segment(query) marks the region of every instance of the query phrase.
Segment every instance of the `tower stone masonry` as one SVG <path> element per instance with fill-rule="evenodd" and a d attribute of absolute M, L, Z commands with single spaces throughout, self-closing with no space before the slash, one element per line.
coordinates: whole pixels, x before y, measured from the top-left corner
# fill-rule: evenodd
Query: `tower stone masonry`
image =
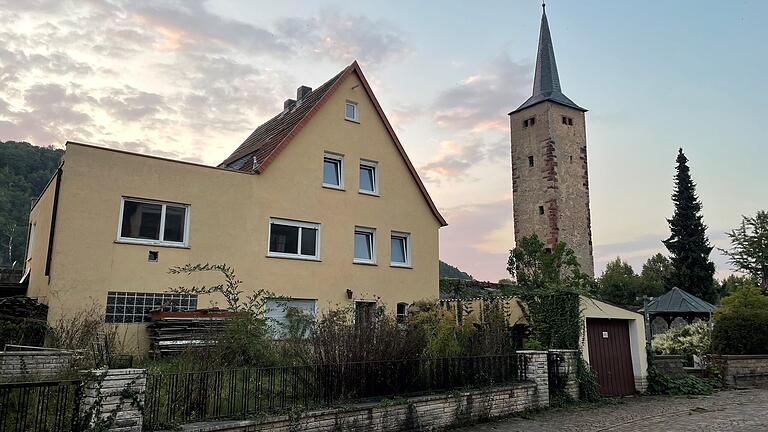
<path fill-rule="evenodd" d="M 550 248 L 562 241 L 575 252 L 582 271 L 594 276 L 594 267 L 590 209 L 586 136 L 585 109 L 577 105 L 562 93 L 546 13 L 543 12 L 541 24 L 533 90 L 533 95 L 518 108 L 510 113 L 514 229 L 516 240 L 535 234 Z"/>

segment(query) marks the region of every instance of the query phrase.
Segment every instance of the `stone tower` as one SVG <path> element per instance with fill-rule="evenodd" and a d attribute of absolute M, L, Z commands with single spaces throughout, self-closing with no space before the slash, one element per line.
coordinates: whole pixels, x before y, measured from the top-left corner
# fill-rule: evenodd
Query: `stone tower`
<path fill-rule="evenodd" d="M 550 247 L 563 240 L 575 252 L 583 272 L 593 275 L 594 269 L 591 228 L 585 119 L 586 109 L 579 106 L 562 93 L 546 14 L 543 10 L 540 32 L 532 96 L 518 108 L 510 113 L 514 222 L 515 236 L 517 240 L 535 233 Z"/>

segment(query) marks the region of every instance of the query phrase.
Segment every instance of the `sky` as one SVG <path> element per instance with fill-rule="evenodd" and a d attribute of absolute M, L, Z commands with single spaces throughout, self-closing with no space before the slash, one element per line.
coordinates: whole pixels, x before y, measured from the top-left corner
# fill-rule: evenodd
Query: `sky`
<path fill-rule="evenodd" d="M 540 2 L 527 0 L 414 2 L 410 1 L 282 1 L 0 0 L 0 97 L 0 140 L 25 140 L 40 146 L 61 146 L 68 139 L 182 160 L 218 165 L 257 126 L 281 110 L 283 99 L 294 97 L 298 85 L 316 87 L 357 59 L 437 206 L 450 224 L 440 232 L 440 258 L 485 281 L 508 277 L 506 263 L 513 237 L 508 113 L 530 96 L 541 11 Z M 552 0 L 546 5 L 563 92 L 586 109 L 592 221 L 597 274 L 618 255 L 640 270 L 648 256 L 665 251 L 660 241 L 667 237 L 676 149 L 685 149 L 702 204 L 709 237 L 715 247 L 728 247 L 726 232 L 738 224 L 741 217 L 765 208 L 768 200 L 768 154 L 765 134 L 768 57 L 766 53 L 768 1 L 577 1 Z M 716 249 L 712 256 L 721 278 L 731 272 L 728 263 Z"/>

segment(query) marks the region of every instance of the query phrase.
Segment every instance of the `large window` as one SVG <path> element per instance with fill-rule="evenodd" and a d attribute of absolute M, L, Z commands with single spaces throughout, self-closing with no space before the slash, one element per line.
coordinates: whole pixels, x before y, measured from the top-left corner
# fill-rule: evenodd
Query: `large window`
<path fill-rule="evenodd" d="M 365 264 L 376 264 L 375 243 L 375 230 L 370 228 L 356 227 L 354 234 L 354 258 L 353 262 Z"/>
<path fill-rule="evenodd" d="M 317 300 L 309 299 L 269 298 L 265 304 L 265 316 L 270 335 L 276 339 L 282 339 L 292 336 L 308 336 L 309 332 L 309 324 L 315 320 L 317 312 L 316 306 Z"/>
<path fill-rule="evenodd" d="M 189 294 L 158 293 L 118 292 L 108 291 L 105 321 L 111 323 L 134 323 L 147 322 L 150 320 L 149 311 L 158 309 L 177 311 L 187 311 L 197 309 L 197 304 L 198 300 L 197 295 Z"/>
<path fill-rule="evenodd" d="M 343 179 L 343 156 L 331 153 L 324 153 L 323 172 L 323 186 L 331 188 L 342 189 L 344 188 Z"/>
<path fill-rule="evenodd" d="M 189 206 L 185 205 L 130 198 L 123 198 L 121 202 L 120 217 L 120 230 L 118 234 L 118 241 L 153 244 L 162 244 L 176 246 L 186 246 L 188 242 Z"/>
<path fill-rule="evenodd" d="M 319 237 L 320 225 L 315 223 L 300 222 L 282 219 L 270 219 L 269 246 L 268 255 L 274 257 L 309 259 L 319 260 Z"/>
<path fill-rule="evenodd" d="M 361 160 L 359 171 L 359 192 L 365 194 L 378 195 L 378 193 L 377 162 Z"/>
<path fill-rule="evenodd" d="M 397 267 L 411 267 L 411 262 L 410 239 L 410 234 L 399 232 L 392 232 L 391 237 L 391 265 Z"/>

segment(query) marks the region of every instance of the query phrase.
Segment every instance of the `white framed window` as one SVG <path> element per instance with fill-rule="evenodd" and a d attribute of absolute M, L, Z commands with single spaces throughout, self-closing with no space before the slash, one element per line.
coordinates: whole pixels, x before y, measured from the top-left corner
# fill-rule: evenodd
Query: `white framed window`
<path fill-rule="evenodd" d="M 271 218 L 269 228 L 268 256 L 273 257 L 301 259 L 315 260 L 319 260 L 320 256 L 319 252 L 320 248 L 320 224 L 316 223 L 303 222 L 283 219 Z"/>
<path fill-rule="evenodd" d="M 345 103 L 345 119 L 355 122 L 359 122 L 358 111 L 358 104 L 355 102 L 347 100 Z"/>
<path fill-rule="evenodd" d="M 362 227 L 355 227 L 354 236 L 354 256 L 353 263 L 372 264 L 376 264 L 376 252 L 375 229 Z"/>
<path fill-rule="evenodd" d="M 379 195 L 378 184 L 378 163 L 374 161 L 361 160 L 359 168 L 359 192 L 364 194 L 375 195 Z"/>
<path fill-rule="evenodd" d="M 344 189 L 343 178 L 343 155 L 327 152 L 325 152 L 323 162 L 323 186 L 325 187 L 337 189 Z"/>
<path fill-rule="evenodd" d="M 393 231 L 391 234 L 391 265 L 395 267 L 411 267 L 411 246 L 410 235 L 409 233 L 397 232 Z"/>
<path fill-rule="evenodd" d="M 268 298 L 265 303 L 264 314 L 270 336 L 274 339 L 284 339 L 291 336 L 299 336 L 308 337 L 311 324 L 316 320 L 317 314 L 317 299 L 279 298 Z"/>
<path fill-rule="evenodd" d="M 396 304 L 396 321 L 401 324 L 404 323 L 407 317 L 408 311 L 408 304 L 403 302 L 401 302 Z"/>
<path fill-rule="evenodd" d="M 121 202 L 117 240 L 121 242 L 182 247 L 188 246 L 190 209 L 190 205 L 134 198 L 122 197 Z"/>

